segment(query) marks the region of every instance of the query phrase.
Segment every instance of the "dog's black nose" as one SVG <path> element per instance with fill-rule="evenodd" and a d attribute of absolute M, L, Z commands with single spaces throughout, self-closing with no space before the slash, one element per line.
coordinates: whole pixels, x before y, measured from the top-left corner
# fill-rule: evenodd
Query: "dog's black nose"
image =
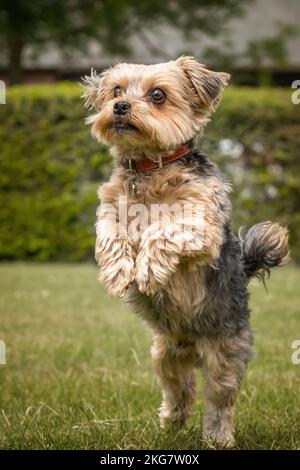
<path fill-rule="evenodd" d="M 119 101 L 115 103 L 113 109 L 114 114 L 119 115 L 123 115 L 127 113 L 130 109 L 131 107 L 130 103 L 129 103 L 125 101 Z"/>

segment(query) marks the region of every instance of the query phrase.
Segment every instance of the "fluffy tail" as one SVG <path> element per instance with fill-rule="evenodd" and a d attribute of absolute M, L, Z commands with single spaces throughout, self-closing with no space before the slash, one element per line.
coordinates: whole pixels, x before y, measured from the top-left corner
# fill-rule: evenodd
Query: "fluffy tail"
<path fill-rule="evenodd" d="M 289 252 L 288 245 L 288 232 L 287 228 L 283 227 L 276 223 L 265 221 L 252 226 L 241 241 L 242 242 L 245 271 L 248 277 L 257 276 L 264 279 L 266 275 L 270 275 L 271 268 L 284 264 L 288 259 Z"/>

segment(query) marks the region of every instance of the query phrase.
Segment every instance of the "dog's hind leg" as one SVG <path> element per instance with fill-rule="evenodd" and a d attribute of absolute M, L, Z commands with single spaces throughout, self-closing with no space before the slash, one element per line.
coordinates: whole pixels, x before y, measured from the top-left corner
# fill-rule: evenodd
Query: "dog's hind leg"
<path fill-rule="evenodd" d="M 184 426 L 191 413 L 191 409 L 195 398 L 196 386 L 194 367 L 194 346 L 183 342 L 170 342 L 170 340 L 162 335 L 154 337 L 154 342 L 152 348 L 152 356 L 154 360 L 155 369 L 162 388 L 163 400 L 160 409 L 160 422 L 163 429 L 169 425 L 179 428 Z"/>
<path fill-rule="evenodd" d="M 207 346 L 204 359 L 205 397 L 205 405 L 203 429 L 203 436 L 206 441 L 214 445 L 224 447 L 232 447 L 234 444 L 234 406 L 246 368 L 248 362 L 252 355 L 252 333 L 248 330 L 244 330 L 234 337 L 224 338 L 216 340 L 209 340 Z"/>

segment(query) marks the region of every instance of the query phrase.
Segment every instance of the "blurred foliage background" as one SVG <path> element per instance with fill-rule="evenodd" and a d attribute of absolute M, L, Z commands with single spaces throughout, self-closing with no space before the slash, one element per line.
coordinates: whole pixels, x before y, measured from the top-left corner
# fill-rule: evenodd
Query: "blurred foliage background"
<path fill-rule="evenodd" d="M 150 48 L 151 42 L 145 33 L 145 28 L 154 28 L 157 23 L 163 22 L 165 27 L 171 25 L 184 33 L 184 37 L 190 37 L 192 33 L 198 30 L 204 34 L 212 36 L 221 33 L 228 19 L 241 15 L 247 2 L 243 0 L 138 0 L 38 0 L 31 2 L 20 0 L 0 0 L 0 39 L 2 43 L 2 51 L 7 68 L 9 83 L 18 83 L 22 81 L 23 77 L 26 48 L 31 47 L 31 54 L 36 56 L 48 46 L 54 45 L 66 54 L 81 51 L 88 53 L 91 41 L 95 40 L 109 53 L 113 55 L 119 53 L 124 56 L 129 55 L 133 48 L 131 40 L 145 41 Z"/>
<path fill-rule="evenodd" d="M 0 448 L 169 449 L 201 449 L 204 445 L 201 438 L 202 398 L 198 399 L 189 431 L 165 433 L 159 431 L 155 415 L 159 402 L 159 392 L 150 364 L 148 332 L 121 302 L 108 297 L 97 281 L 97 267 L 93 266 L 98 185 L 109 177 L 113 165 L 107 149 L 94 141 L 86 124 L 79 79 L 94 67 L 98 72 L 118 62 L 156 63 L 175 58 L 182 54 L 193 55 L 212 69 L 231 73 L 232 78 L 219 107 L 198 144 L 200 149 L 218 163 L 232 186 L 233 218 L 234 229 L 270 219 L 289 226 L 292 259 L 300 262 L 300 34 L 300 0 L 0 0 L 0 262 L 0 338 L 7 346 L 7 366 L 0 368 Z M 267 296 L 262 285 L 250 285 L 252 318 L 256 339 L 257 359 L 253 362 L 239 399 L 237 449 L 300 449 L 299 371 L 291 361 L 291 346 L 299 329 L 299 267 L 289 266 L 272 274 Z M 296 99 L 292 105 L 292 92 Z"/>
<path fill-rule="evenodd" d="M 94 222 L 98 203 L 96 192 L 98 184 L 110 174 L 111 162 L 107 150 L 91 139 L 89 128 L 83 124 L 85 115 L 80 97 L 81 91 L 78 85 L 70 83 L 62 83 L 55 85 L 38 85 L 14 87 L 10 89 L 6 106 L 0 106 L 0 139 L 2 143 L 0 151 L 0 259 L 69 260 L 83 260 L 92 259 L 95 236 Z M 300 260 L 300 241 L 298 235 L 300 228 L 300 187 L 299 183 L 300 167 L 299 151 L 300 145 L 300 119 L 298 107 L 291 104 L 290 91 L 276 88 L 262 89 L 233 87 L 226 90 L 220 106 L 199 143 L 200 149 L 218 162 L 233 185 L 233 210 L 235 230 L 241 225 L 247 226 L 264 219 L 278 220 L 290 228 L 293 258 Z"/>
<path fill-rule="evenodd" d="M 0 105 L 0 260 L 28 259 L 33 260 L 92 260 L 95 235 L 94 223 L 97 204 L 96 188 L 110 173 L 111 163 L 107 150 L 92 140 L 88 127 L 84 125 L 84 112 L 78 84 L 60 80 L 67 78 L 76 81 L 94 65 L 98 71 L 119 60 L 151 62 L 170 59 L 184 53 L 195 55 L 210 67 L 232 73 L 233 86 L 225 91 L 223 100 L 199 144 L 202 151 L 218 162 L 233 185 L 233 212 L 235 229 L 266 219 L 278 220 L 290 228 L 293 259 L 300 260 L 300 166 L 299 159 L 300 137 L 300 105 L 291 104 L 291 83 L 296 78 L 300 79 L 299 34 L 300 4 L 294 0 L 250 0 L 167 0 L 163 2 L 156 0 L 37 0 L 33 2 L 0 0 L 0 78 L 9 86 L 5 105 Z M 25 82 L 56 82 L 51 84 L 24 85 Z"/>

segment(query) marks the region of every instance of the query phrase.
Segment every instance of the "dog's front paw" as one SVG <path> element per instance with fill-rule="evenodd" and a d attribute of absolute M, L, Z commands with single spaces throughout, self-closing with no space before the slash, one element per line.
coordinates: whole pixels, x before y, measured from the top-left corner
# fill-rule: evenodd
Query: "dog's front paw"
<path fill-rule="evenodd" d="M 139 253 L 136 262 L 136 274 L 135 279 L 138 285 L 139 291 L 148 295 L 153 294 L 160 286 L 159 282 L 155 275 L 153 263 L 152 264 L 150 257 L 143 251 Z"/>
<path fill-rule="evenodd" d="M 163 287 L 168 281 L 171 276 L 175 271 L 179 262 L 179 258 L 175 253 L 165 252 L 162 250 L 156 250 L 156 255 L 154 256 L 153 252 L 147 252 L 146 250 L 142 250 L 138 255 L 136 261 L 136 274 L 135 279 L 138 285 L 140 292 L 150 295 L 156 292 L 158 289 Z"/>
<path fill-rule="evenodd" d="M 96 259 L 100 267 L 99 281 L 105 286 L 109 294 L 115 297 L 123 297 L 131 283 L 134 281 L 134 259 L 131 247 L 126 242 L 123 238 L 119 240 L 115 240 L 111 243 L 105 246 L 106 250 L 104 250 L 100 243 L 96 243 Z"/>
<path fill-rule="evenodd" d="M 106 266 L 100 269 L 99 280 L 105 287 L 110 295 L 114 297 L 124 297 L 128 288 L 134 279 L 134 264 L 132 260 L 125 260 L 123 267 L 117 268 L 114 266 Z"/>

